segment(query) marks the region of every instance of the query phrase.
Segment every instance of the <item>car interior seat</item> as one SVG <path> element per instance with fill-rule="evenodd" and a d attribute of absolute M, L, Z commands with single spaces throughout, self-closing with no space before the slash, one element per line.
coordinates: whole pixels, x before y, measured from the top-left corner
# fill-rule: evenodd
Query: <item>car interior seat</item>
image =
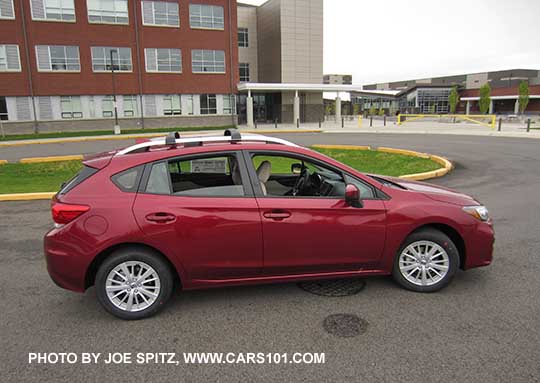
<path fill-rule="evenodd" d="M 267 195 L 267 192 L 266 183 L 269 179 L 271 175 L 271 163 L 268 161 L 263 161 L 259 166 L 256 171 L 261 187 L 262 191 L 264 195 Z"/>

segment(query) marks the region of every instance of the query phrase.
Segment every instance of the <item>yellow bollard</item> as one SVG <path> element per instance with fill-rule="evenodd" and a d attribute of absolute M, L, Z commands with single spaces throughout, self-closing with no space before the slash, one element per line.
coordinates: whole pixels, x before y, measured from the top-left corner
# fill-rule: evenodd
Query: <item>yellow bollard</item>
<path fill-rule="evenodd" d="M 358 127 L 361 128 L 362 126 L 362 115 L 359 115 L 358 120 Z"/>

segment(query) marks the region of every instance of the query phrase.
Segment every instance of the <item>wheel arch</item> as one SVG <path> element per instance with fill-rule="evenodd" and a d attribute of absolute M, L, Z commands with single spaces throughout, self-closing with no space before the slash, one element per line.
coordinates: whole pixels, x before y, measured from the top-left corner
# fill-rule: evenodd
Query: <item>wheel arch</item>
<path fill-rule="evenodd" d="M 460 268 L 463 269 L 466 263 L 466 247 L 465 242 L 461 234 L 453 227 L 445 223 L 435 222 L 424 224 L 416 228 L 406 235 L 403 241 L 405 241 L 411 234 L 427 229 L 434 229 L 439 231 L 443 233 L 449 237 L 456 246 L 458 251 L 460 263 Z"/>
<path fill-rule="evenodd" d="M 103 250 L 95 256 L 87 269 L 85 276 L 85 290 L 94 285 L 97 272 L 102 263 L 115 251 L 127 248 L 132 248 L 134 247 L 143 248 L 151 251 L 161 258 L 169 267 L 173 275 L 173 279 L 176 286 L 182 287 L 181 277 L 177 269 L 167 256 L 154 247 L 143 243 L 135 242 L 128 242 L 126 243 L 121 243 L 113 245 Z"/>

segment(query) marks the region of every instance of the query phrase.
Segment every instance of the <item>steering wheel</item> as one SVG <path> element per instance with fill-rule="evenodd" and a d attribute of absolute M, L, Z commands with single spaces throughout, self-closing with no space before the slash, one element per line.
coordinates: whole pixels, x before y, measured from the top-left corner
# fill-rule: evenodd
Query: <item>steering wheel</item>
<path fill-rule="evenodd" d="M 309 178 L 309 171 L 307 168 L 303 168 L 301 173 L 296 182 L 292 190 L 292 195 L 295 196 L 301 191 L 307 183 Z"/>

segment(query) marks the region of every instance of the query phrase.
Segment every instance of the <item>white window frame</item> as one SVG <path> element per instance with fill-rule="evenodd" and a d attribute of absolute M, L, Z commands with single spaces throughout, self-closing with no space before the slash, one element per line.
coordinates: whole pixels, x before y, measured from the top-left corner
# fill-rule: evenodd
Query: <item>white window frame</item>
<path fill-rule="evenodd" d="M 123 111 L 123 116 L 127 118 L 140 116 L 139 115 L 139 111 L 138 96 L 136 95 L 123 95 L 122 101 Z M 132 108 L 126 108 L 126 104 L 132 106 Z M 126 114 L 126 112 L 128 112 L 131 114 Z"/>
<path fill-rule="evenodd" d="M 226 74 L 226 56 L 225 51 L 221 50 L 214 50 L 196 49 L 191 50 L 192 56 L 192 62 L 191 60 L 192 68 L 192 73 L 197 74 Z M 205 71 L 204 68 L 208 67 L 216 69 L 216 67 L 220 66 L 216 59 L 216 52 L 223 52 L 223 71 L 219 70 Z M 201 71 L 195 70 L 195 60 L 194 56 L 197 52 L 201 52 L 202 59 L 196 61 L 201 63 L 203 70 Z M 212 52 L 213 60 L 212 62 L 209 61 L 205 61 L 205 57 L 204 59 L 205 52 Z"/>
<path fill-rule="evenodd" d="M 91 57 L 92 71 L 95 73 L 107 73 L 111 72 L 111 69 L 107 69 L 107 65 L 110 60 L 110 55 L 108 52 L 109 49 L 113 49 L 117 50 L 124 49 L 129 49 L 130 54 L 130 58 L 129 62 L 130 68 L 129 70 L 122 70 L 120 64 L 119 53 L 116 54 L 116 58 L 113 54 L 113 62 L 109 64 L 112 65 L 116 62 L 118 63 L 118 69 L 115 68 L 114 71 L 116 73 L 133 73 L 133 62 L 131 48 L 129 47 L 117 47 L 91 46 Z M 94 49 L 101 49 L 105 50 L 104 53 L 104 60 L 103 64 L 106 68 L 102 70 L 96 70 L 94 66 L 95 64 Z"/>
<path fill-rule="evenodd" d="M 177 2 L 164 1 L 160 1 L 142 0 L 141 3 L 141 9 L 142 21 L 143 25 L 148 26 L 161 27 L 180 28 L 180 8 Z M 166 3 L 168 8 L 172 4 L 176 5 L 178 13 L 178 23 L 174 24 L 169 23 L 169 14 L 167 8 L 167 24 L 162 24 L 156 23 L 156 13 L 155 4 L 157 3 Z M 152 10 L 152 22 L 145 20 L 144 13 L 144 7 L 145 3 L 147 4 L 151 4 Z"/>
<path fill-rule="evenodd" d="M 100 24 L 129 25 L 129 0 L 87 0 L 87 14 L 88 22 L 92 24 Z M 102 6 L 102 2 L 107 2 L 112 1 L 115 6 L 116 2 L 126 2 L 126 11 L 120 11 L 116 10 L 116 6 L 113 11 L 107 11 L 101 6 L 100 9 L 91 9 L 89 3 L 92 1 L 98 1 Z M 116 21 L 104 21 L 103 19 L 106 15 L 106 13 L 112 13 Z M 120 12 L 125 15 L 126 21 L 118 21 L 119 15 Z M 99 17 L 101 20 L 91 20 L 91 17 Z"/>
<path fill-rule="evenodd" d="M 2 52 L 3 51 L 6 68 L 5 70 L 1 69 L 0 68 L 0 72 L 21 72 L 22 69 L 21 64 L 20 56 L 20 52 L 19 48 L 17 44 L 0 44 L 0 52 Z M 10 46 L 12 47 L 15 46 L 17 50 L 18 68 L 16 69 L 11 69 L 9 68 L 9 64 L 7 56 L 7 51 L 6 47 L 7 47 Z"/>
<path fill-rule="evenodd" d="M 6 16 L 2 14 L 1 15 L 1 10 L 0 13 L 0 19 L 14 20 L 16 18 L 15 15 L 14 1 L 12 0 L 3 0 L 8 2 L 8 4 L 11 4 L 11 10 L 12 16 Z M 0 0 L 1 2 L 2 0 Z"/>
<path fill-rule="evenodd" d="M 164 95 L 162 101 L 162 112 L 164 116 L 178 116 L 182 114 L 182 104 L 181 95 L 177 94 L 167 94 L 169 95 Z M 178 108 L 175 108 L 173 104 L 175 99 L 178 101 Z M 169 106 L 171 107 L 166 109 L 166 106 Z M 170 113 L 166 113 L 166 111 L 170 111 Z M 171 103 L 167 105 L 166 104 L 167 102 Z"/>
<path fill-rule="evenodd" d="M 182 73 L 183 68 L 182 63 L 182 50 L 178 48 L 144 48 L 145 56 L 145 66 L 146 72 L 151 73 Z M 160 51 L 168 51 L 169 66 L 171 66 L 171 59 L 172 55 L 171 54 L 173 50 L 175 51 L 179 51 L 180 55 L 180 70 L 176 71 L 177 70 L 168 70 L 170 71 L 163 70 L 159 70 L 159 65 L 160 61 L 158 55 Z M 156 69 L 149 69 L 149 64 L 151 59 L 148 54 L 150 50 L 154 50 L 154 55 L 153 59 L 155 60 L 154 64 Z"/>
<path fill-rule="evenodd" d="M 238 47 L 243 48 L 248 48 L 249 46 L 249 29 L 245 27 L 239 27 L 238 30 Z M 241 41 L 240 36 L 241 34 L 246 36 L 245 40 L 242 40 Z M 245 41 L 245 45 L 241 45 L 241 42 L 243 42 Z"/>
<path fill-rule="evenodd" d="M 38 72 L 70 73 L 81 73 L 80 51 L 78 46 L 51 45 L 36 45 L 35 48 L 37 66 Z M 68 60 L 67 55 L 66 48 L 70 47 L 78 49 L 77 50 L 78 69 L 65 69 L 57 70 L 53 69 L 53 65 L 51 51 L 51 47 L 62 47 L 64 50 L 64 55 L 66 67 L 67 67 Z M 47 47 L 48 51 L 49 69 L 41 69 L 40 64 L 38 50 L 39 47 Z"/>
<path fill-rule="evenodd" d="M 101 100 L 101 117 L 104 118 L 113 118 L 114 116 L 114 109 L 115 104 L 113 95 L 105 95 Z M 105 109 L 105 106 L 109 106 L 110 103 L 110 111 L 109 109 Z"/>
<path fill-rule="evenodd" d="M 223 6 L 206 4 L 189 4 L 189 12 L 190 28 L 193 29 L 219 30 L 224 30 L 225 22 L 225 11 Z M 212 16 L 203 16 L 203 12 L 202 10 L 206 7 L 212 9 Z M 214 11 L 219 8 L 222 10 L 222 17 L 215 15 Z M 210 20 L 212 26 L 203 26 L 203 21 L 206 19 Z M 196 8 L 199 8 L 199 13 L 198 17 L 192 14 Z M 193 25 L 193 21 L 197 20 L 200 25 Z"/>
<path fill-rule="evenodd" d="M 239 81 L 242 82 L 250 82 L 251 77 L 250 68 L 250 64 L 248 63 L 239 63 Z M 243 79 L 242 75 L 241 74 L 241 70 L 247 68 L 248 76 L 247 80 Z M 245 79 L 245 76 L 244 77 Z"/>
<path fill-rule="evenodd" d="M 79 96 L 60 96 L 60 118 L 63 119 L 82 119 L 83 117 L 82 104 L 81 97 Z M 64 111 L 62 107 L 62 104 L 64 100 L 69 99 L 71 110 L 72 111 Z M 74 99 L 78 100 L 79 110 L 80 111 L 73 111 L 73 103 Z M 64 117 L 64 114 L 69 114 L 72 116 L 68 117 Z"/>
<path fill-rule="evenodd" d="M 59 0 L 63 2 L 67 1 L 71 1 L 73 8 L 68 8 L 64 7 L 62 3 L 60 6 L 60 14 L 62 18 L 64 16 L 63 9 L 69 9 L 67 10 L 73 9 L 73 19 L 67 20 L 61 19 L 47 18 L 47 8 L 57 8 L 55 7 L 47 7 L 47 0 L 39 0 L 42 2 L 44 14 L 44 17 L 39 17 L 35 15 L 34 6 L 34 0 L 30 0 L 30 4 L 32 20 L 41 21 L 55 22 L 59 22 L 76 23 L 76 15 L 75 0 Z"/>
<path fill-rule="evenodd" d="M 222 96 L 223 104 L 223 114 L 228 115 L 232 115 L 236 114 L 236 98 L 234 94 L 227 94 Z M 226 106 L 227 102 L 229 103 L 229 106 Z"/>
<path fill-rule="evenodd" d="M 200 97 L 200 114 L 203 115 L 217 115 L 217 95 L 215 94 L 201 94 Z M 215 108 L 212 108 L 208 105 L 210 105 L 210 100 L 214 98 L 215 104 Z M 203 97 L 206 97 L 207 101 L 207 107 L 203 108 Z M 215 112 L 211 113 L 210 112 L 215 110 Z"/>

